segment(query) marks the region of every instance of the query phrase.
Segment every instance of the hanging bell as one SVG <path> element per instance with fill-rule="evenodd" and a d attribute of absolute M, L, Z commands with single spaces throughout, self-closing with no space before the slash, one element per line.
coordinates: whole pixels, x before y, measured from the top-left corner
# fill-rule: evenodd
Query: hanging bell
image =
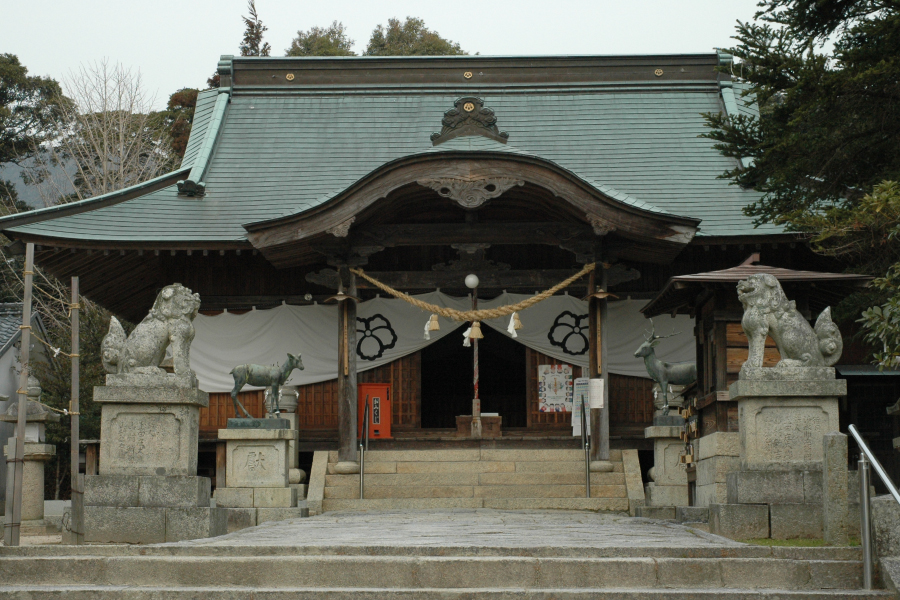
<path fill-rule="evenodd" d="M 481 331 L 480 322 L 474 321 L 472 324 L 471 330 L 469 336 L 470 339 L 483 339 L 483 335 Z"/>
<path fill-rule="evenodd" d="M 436 314 L 431 314 L 430 321 L 428 327 L 428 331 L 436 331 L 440 330 L 438 315 Z"/>
<path fill-rule="evenodd" d="M 514 329 L 517 330 L 521 330 L 523 327 L 522 323 L 519 317 L 518 312 L 514 312 L 512 316 L 514 324 Z"/>

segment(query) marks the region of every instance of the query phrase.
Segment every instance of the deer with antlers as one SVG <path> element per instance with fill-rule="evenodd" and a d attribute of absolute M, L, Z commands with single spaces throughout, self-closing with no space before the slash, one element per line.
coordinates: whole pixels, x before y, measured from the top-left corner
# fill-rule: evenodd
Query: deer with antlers
<path fill-rule="evenodd" d="M 655 347 L 663 339 L 677 335 L 676 331 L 666 336 L 655 336 L 655 326 L 650 318 L 651 330 L 647 338 L 635 352 L 634 356 L 644 359 L 645 366 L 651 378 L 659 384 L 662 390 L 664 402 L 662 415 L 667 415 L 669 410 L 668 397 L 668 385 L 687 385 L 697 380 L 697 367 L 695 362 L 686 362 L 674 363 L 664 362 L 655 356 Z"/>

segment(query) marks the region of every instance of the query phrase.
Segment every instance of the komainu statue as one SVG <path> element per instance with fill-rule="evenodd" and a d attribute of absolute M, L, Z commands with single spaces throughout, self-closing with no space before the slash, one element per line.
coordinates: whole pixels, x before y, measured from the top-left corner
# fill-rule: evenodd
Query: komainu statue
<path fill-rule="evenodd" d="M 808 367 L 830 367 L 838 361 L 843 347 L 841 333 L 831 319 L 830 308 L 826 308 L 819 316 L 813 329 L 796 308 L 795 302 L 787 299 L 778 280 L 772 274 L 754 274 L 737 284 L 738 297 L 744 308 L 742 327 L 749 340 L 749 355 L 744 367 L 763 367 L 763 362 L 766 336 L 772 337 L 782 358 L 775 368 Z"/>
<path fill-rule="evenodd" d="M 110 328 L 101 345 L 102 364 L 109 374 L 136 374 L 165 375 L 165 371 L 159 367 L 166 355 L 166 349 L 171 346 L 175 376 L 193 376 L 190 366 L 189 357 L 190 346 L 195 334 L 193 322 L 200 306 L 200 296 L 180 284 L 176 283 L 162 289 L 149 313 L 127 338 L 121 325 L 115 317 L 111 317 Z"/>

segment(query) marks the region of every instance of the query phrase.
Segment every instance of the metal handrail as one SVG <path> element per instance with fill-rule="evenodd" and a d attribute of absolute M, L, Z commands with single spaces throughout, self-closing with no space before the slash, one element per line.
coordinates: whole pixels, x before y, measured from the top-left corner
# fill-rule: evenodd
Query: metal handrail
<path fill-rule="evenodd" d="M 581 432 L 582 442 L 585 454 L 585 480 L 586 498 L 591 498 L 590 475 L 590 438 L 588 434 L 588 427 L 587 422 L 590 415 L 586 410 L 583 394 L 580 398 L 581 402 Z"/>
<path fill-rule="evenodd" d="M 874 577 L 874 554 L 873 541 L 871 533 L 870 479 L 869 469 L 871 464 L 880 478 L 896 501 L 900 504 L 900 493 L 878 460 L 869 448 L 855 426 L 851 424 L 849 430 L 859 447 L 861 452 L 858 467 L 860 491 L 860 540 L 863 551 L 863 581 L 865 589 L 873 589 Z"/>
<path fill-rule="evenodd" d="M 369 412 L 369 396 L 367 395 L 365 400 L 365 404 L 363 420 L 363 430 L 359 440 L 359 463 L 360 467 L 359 478 L 359 499 L 364 499 L 364 484 L 365 462 L 365 451 L 368 450 Z"/>

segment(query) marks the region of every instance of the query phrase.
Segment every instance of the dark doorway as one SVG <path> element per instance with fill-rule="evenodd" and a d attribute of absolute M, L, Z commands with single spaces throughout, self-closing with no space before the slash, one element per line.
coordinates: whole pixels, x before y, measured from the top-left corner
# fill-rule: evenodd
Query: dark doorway
<path fill-rule="evenodd" d="M 456 428 L 456 416 L 471 414 L 471 405 L 473 394 L 472 370 L 473 366 L 473 349 L 464 347 L 460 328 L 422 350 L 422 428 Z M 479 342 L 480 395 L 483 413 L 499 413 L 503 419 L 503 427 L 526 427 L 526 361 L 525 347 L 503 334 L 483 325 L 481 329 L 484 336 Z"/>

